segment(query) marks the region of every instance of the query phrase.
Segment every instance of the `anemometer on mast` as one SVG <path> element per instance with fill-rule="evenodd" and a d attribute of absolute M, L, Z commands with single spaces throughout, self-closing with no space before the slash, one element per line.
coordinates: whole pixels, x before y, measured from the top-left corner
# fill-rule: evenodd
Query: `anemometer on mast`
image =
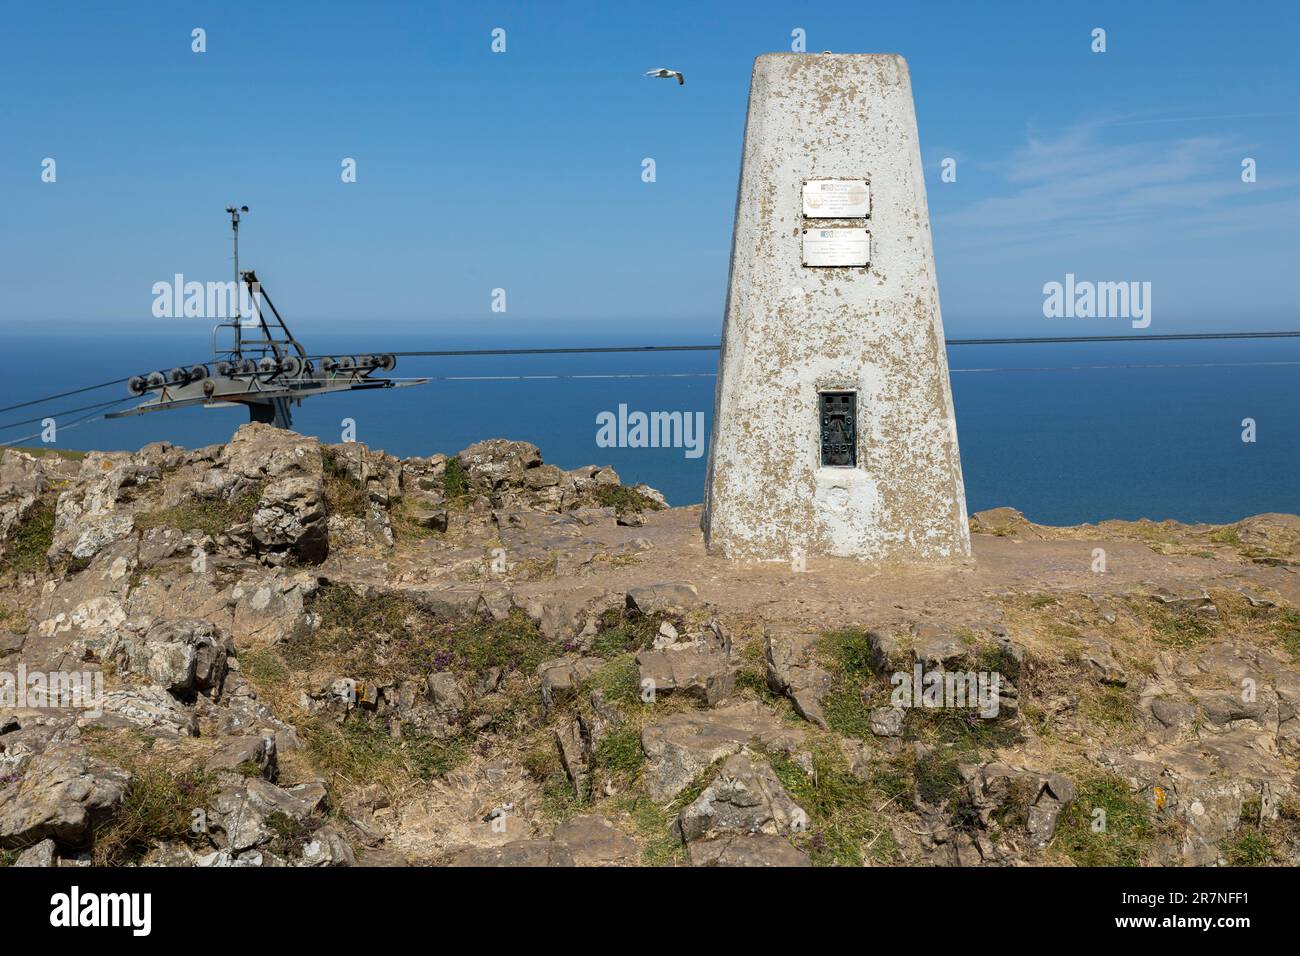
<path fill-rule="evenodd" d="M 224 210 L 231 216 L 235 279 L 230 297 L 231 317 L 212 328 L 212 361 L 133 376 L 126 382 L 131 395 L 152 395 L 149 399 L 132 408 L 104 416 L 114 418 L 191 406 L 232 407 L 239 403 L 248 406 L 250 421 L 263 422 L 287 429 L 292 425 L 291 404 L 316 394 L 400 387 L 426 383 L 427 379 L 403 381 L 376 377 L 376 372 L 395 369 L 396 359 L 391 353 L 336 356 L 310 356 L 289 329 L 253 270 L 239 270 L 238 245 L 240 221 L 250 208 L 231 205 Z"/>

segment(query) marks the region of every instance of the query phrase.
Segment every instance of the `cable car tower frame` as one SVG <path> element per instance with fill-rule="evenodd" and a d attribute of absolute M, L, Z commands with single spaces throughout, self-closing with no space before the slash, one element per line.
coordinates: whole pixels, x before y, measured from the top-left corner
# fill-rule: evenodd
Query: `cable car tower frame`
<path fill-rule="evenodd" d="M 427 379 L 403 381 L 376 377 L 378 371 L 392 371 L 397 361 L 392 353 L 339 356 L 311 356 L 289 329 L 253 270 L 240 271 L 238 253 L 239 224 L 248 206 L 229 206 L 233 239 L 235 279 L 230 318 L 212 328 L 212 361 L 133 376 L 126 382 L 131 395 L 153 394 L 148 400 L 132 408 L 104 416 L 114 418 L 191 406 L 230 407 L 240 404 L 248 406 L 250 421 L 263 422 L 282 428 L 292 428 L 291 404 L 313 395 L 423 384 Z M 221 340 L 223 330 L 231 331 L 225 344 Z"/>

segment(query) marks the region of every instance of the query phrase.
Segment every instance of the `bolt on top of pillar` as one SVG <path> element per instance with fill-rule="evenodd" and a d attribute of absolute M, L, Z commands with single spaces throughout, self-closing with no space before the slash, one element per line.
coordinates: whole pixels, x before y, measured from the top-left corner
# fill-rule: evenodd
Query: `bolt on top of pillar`
<path fill-rule="evenodd" d="M 779 561 L 835 554 L 874 561 L 939 560 L 969 556 L 969 533 L 917 130 L 907 65 L 899 55 L 769 54 L 756 58 L 750 92 L 702 527 L 709 550 L 733 558 Z"/>

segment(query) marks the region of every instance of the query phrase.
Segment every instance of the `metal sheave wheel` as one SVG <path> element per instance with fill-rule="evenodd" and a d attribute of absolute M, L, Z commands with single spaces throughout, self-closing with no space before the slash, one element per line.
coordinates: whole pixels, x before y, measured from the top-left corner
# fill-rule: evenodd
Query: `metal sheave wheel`
<path fill-rule="evenodd" d="M 147 387 L 146 378 L 136 375 L 129 378 L 127 383 L 128 391 L 134 395 L 141 395 L 146 391 Z"/>
<path fill-rule="evenodd" d="M 200 364 L 193 366 L 189 370 L 188 374 L 190 382 L 200 381 L 208 378 L 209 372 L 206 366 Z"/>
<path fill-rule="evenodd" d="M 390 371 L 394 369 L 396 364 L 396 357 L 391 354 L 384 354 L 379 357 L 379 366 L 386 371 Z"/>

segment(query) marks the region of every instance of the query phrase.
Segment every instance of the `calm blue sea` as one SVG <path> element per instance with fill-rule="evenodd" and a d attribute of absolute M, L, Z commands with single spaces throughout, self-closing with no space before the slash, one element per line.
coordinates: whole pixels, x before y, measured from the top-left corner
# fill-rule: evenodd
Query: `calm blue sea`
<path fill-rule="evenodd" d="M 952 347 L 949 353 L 969 509 L 1012 505 L 1039 522 L 1069 524 L 1115 517 L 1225 522 L 1265 511 L 1300 512 L 1300 340 L 1237 342 Z M 417 388 L 313 398 L 294 410 L 296 430 L 338 442 L 342 418 L 356 419 L 358 440 L 401 456 L 456 451 L 483 437 L 504 437 L 535 442 L 546 460 L 567 468 L 589 463 L 611 463 L 627 483 L 644 481 L 662 490 L 674 505 L 700 502 L 707 457 L 687 458 L 681 449 L 621 449 L 596 447 L 596 414 L 626 404 L 631 410 L 704 411 L 706 430 L 711 424 L 716 352 L 400 359 L 396 376 L 482 377 L 471 380 L 437 380 Z M 129 344 L 98 331 L 74 340 L 32 328 L 4 336 L 0 406 L 164 366 L 207 359 L 206 331 Z M 62 428 L 57 446 L 78 449 L 131 449 L 161 438 L 190 448 L 226 440 L 247 415 L 242 410 L 199 408 Z M 439 338 L 409 328 L 364 344 L 392 350 L 512 345 L 643 344 L 649 340 L 605 335 L 572 341 L 495 342 Z M 0 425 L 125 396 L 120 386 L 67 398 L 51 405 L 0 413 Z M 316 353 L 357 347 L 356 334 L 316 333 L 309 344 Z M 0 430 L 0 441 L 40 431 L 37 424 Z M 681 377 L 625 378 L 569 377 L 670 372 Z M 1257 422 L 1257 442 L 1241 441 L 1243 418 Z M 1199 367 L 1209 363 L 1278 363 L 1267 365 Z M 57 416 L 64 424 L 86 413 Z"/>

